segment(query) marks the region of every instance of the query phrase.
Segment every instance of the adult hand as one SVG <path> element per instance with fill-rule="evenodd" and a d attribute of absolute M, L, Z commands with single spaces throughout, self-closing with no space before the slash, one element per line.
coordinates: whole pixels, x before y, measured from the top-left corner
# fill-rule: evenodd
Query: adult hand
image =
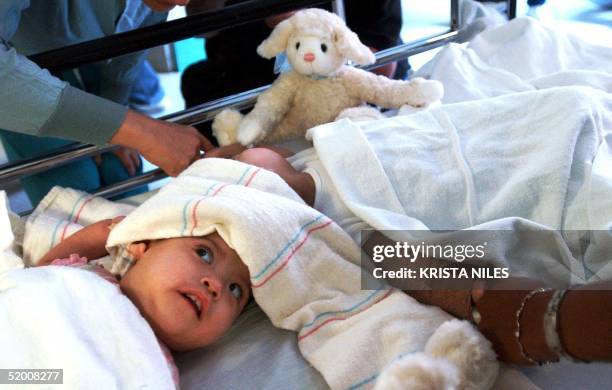
<path fill-rule="evenodd" d="M 134 176 L 141 163 L 140 154 L 135 150 L 130 148 L 122 147 L 109 152 L 118 157 L 122 164 L 125 168 L 130 176 Z M 102 158 L 100 153 L 93 158 L 98 166 L 102 164 Z"/>
<path fill-rule="evenodd" d="M 153 119 L 130 110 L 120 128 L 110 140 L 110 144 L 118 144 L 138 150 L 151 163 L 158 166 L 170 176 L 176 176 L 194 161 L 201 157 L 201 152 L 213 149 L 212 143 L 205 137 L 199 133 L 196 128 Z"/>
<path fill-rule="evenodd" d="M 124 166 L 128 172 L 130 176 L 135 176 L 137 169 L 141 166 L 140 154 L 136 150 L 129 148 L 120 148 L 111 152 L 117 156 Z"/>

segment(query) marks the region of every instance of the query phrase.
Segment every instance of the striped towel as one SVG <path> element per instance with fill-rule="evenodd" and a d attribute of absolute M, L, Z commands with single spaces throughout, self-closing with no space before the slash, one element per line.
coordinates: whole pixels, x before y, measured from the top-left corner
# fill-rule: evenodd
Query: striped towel
<path fill-rule="evenodd" d="M 26 266 L 33 266 L 54 246 L 83 227 L 101 220 L 129 214 L 133 210 L 134 206 L 117 202 L 112 202 L 102 198 L 77 190 L 55 186 L 39 203 L 27 220 L 23 244 L 23 259 Z"/>

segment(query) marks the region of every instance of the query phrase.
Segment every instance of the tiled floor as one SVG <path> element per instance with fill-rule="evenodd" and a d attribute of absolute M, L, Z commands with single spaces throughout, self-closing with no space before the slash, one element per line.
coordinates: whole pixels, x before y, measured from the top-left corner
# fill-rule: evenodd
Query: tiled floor
<path fill-rule="evenodd" d="M 612 33 L 612 0 L 608 0 L 606 6 L 598 5 L 606 0 L 548 0 L 545 5 L 536 9 L 529 9 L 525 0 L 518 0 L 517 16 L 528 15 L 538 18 L 547 23 L 553 24 L 573 33 L 581 35 L 584 39 L 594 43 L 611 46 L 610 37 Z M 402 31 L 402 37 L 407 41 L 420 39 L 440 33 L 448 29 L 450 15 L 449 8 L 450 0 L 403 0 L 403 7 L 404 27 Z M 164 110 L 160 115 L 183 110 L 184 102 L 180 94 L 180 75 L 175 72 L 160 74 L 161 83 L 166 93 L 166 97 L 164 101 Z M 27 197 L 16 185 L 4 186 L 9 192 L 11 208 L 16 211 L 26 210 L 31 207 Z M 435 52 L 428 52 L 410 58 L 413 68 L 417 69 L 433 56 Z M 145 164 L 145 170 L 152 169 L 153 165 Z M 3 160 L 3 154 L 0 148 L 0 164 Z"/>

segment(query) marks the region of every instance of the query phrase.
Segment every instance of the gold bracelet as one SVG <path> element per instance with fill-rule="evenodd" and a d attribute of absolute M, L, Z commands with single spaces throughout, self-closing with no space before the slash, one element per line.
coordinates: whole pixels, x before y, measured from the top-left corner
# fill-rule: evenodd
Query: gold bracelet
<path fill-rule="evenodd" d="M 515 335 L 518 346 L 522 357 L 526 360 L 533 364 L 538 365 L 548 364 L 554 362 L 554 361 L 539 362 L 527 355 L 527 354 L 520 340 L 521 331 L 520 320 L 525 307 L 528 301 L 534 296 L 539 293 L 549 291 L 552 289 L 543 287 L 531 291 L 522 298 L 521 304 L 519 308 L 516 313 L 516 328 Z"/>

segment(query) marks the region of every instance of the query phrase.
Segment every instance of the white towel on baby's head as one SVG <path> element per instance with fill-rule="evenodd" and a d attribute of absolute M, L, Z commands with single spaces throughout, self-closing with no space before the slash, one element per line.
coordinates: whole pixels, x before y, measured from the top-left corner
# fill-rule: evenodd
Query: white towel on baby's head
<path fill-rule="evenodd" d="M 277 175 L 269 171 L 235 161 L 210 158 L 198 161 L 130 214 L 112 230 L 107 243 L 108 250 L 117 257 L 128 244 L 136 241 L 187 236 L 201 236 L 216 231 L 238 254 L 249 269 L 254 297 L 275 326 L 298 332 L 299 348 L 307 360 L 322 373 L 329 385 L 335 389 L 372 387 L 382 369 L 399 358 L 408 355 L 431 361 L 449 384 L 458 380 L 457 370 L 445 371 L 449 366 L 445 353 L 469 360 L 472 354 L 479 356 L 481 366 L 466 373 L 464 362 L 452 361 L 462 374 L 466 382 L 482 387 L 490 386 L 498 368 L 489 345 L 479 336 L 470 338 L 471 344 L 456 343 L 441 352 L 440 343 L 430 342 L 428 356 L 423 352 L 432 336 L 443 343 L 450 342 L 443 336 L 456 337 L 474 331 L 463 322 L 455 328 L 440 327 L 451 318 L 439 309 L 421 305 L 402 292 L 381 287 L 377 290 L 361 290 L 360 249 L 342 229 L 322 214 L 306 205 L 294 191 Z M 432 376 L 441 374 L 428 371 L 432 366 L 423 365 L 419 379 L 431 384 Z M 116 272 L 130 272 L 119 260 Z"/>

